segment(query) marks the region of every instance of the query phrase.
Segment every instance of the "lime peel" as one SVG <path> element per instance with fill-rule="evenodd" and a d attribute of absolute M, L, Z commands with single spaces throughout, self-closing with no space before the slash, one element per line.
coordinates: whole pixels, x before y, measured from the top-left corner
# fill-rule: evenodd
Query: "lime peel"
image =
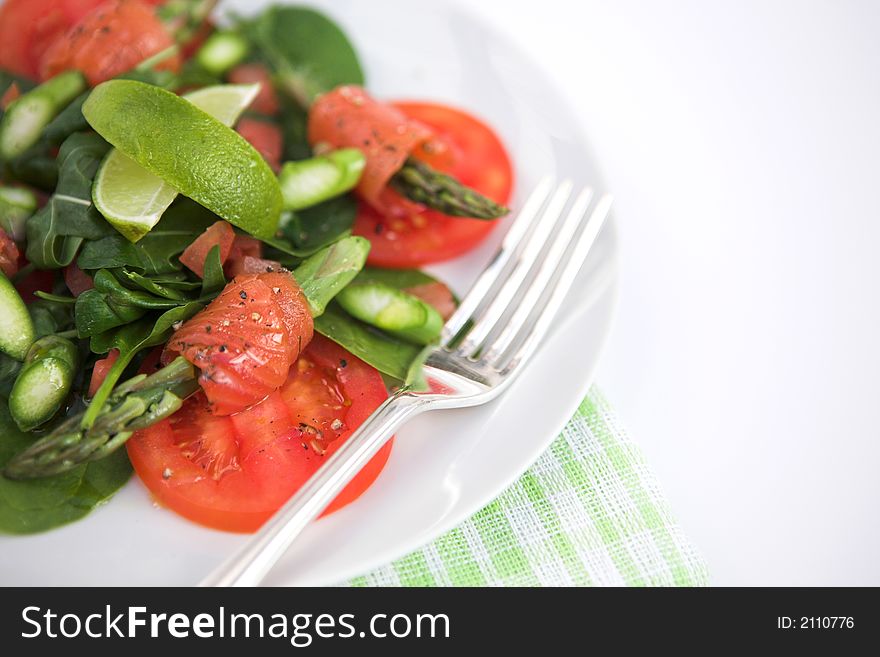
<path fill-rule="evenodd" d="M 259 91 L 258 85 L 218 85 L 193 92 L 185 99 L 158 87 L 131 80 L 112 80 L 96 86 L 83 106 L 83 114 L 91 126 L 115 148 L 101 166 L 92 192 L 95 205 L 114 227 L 131 241 L 137 241 L 152 228 L 178 192 L 190 197 L 229 222 L 258 237 L 269 237 L 275 233 L 281 210 L 281 194 L 277 179 L 260 154 L 242 137 L 229 127 Z"/>

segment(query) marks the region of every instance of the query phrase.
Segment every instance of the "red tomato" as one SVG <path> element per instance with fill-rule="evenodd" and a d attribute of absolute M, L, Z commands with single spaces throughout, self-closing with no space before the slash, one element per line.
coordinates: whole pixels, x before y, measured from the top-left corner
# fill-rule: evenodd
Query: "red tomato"
<path fill-rule="evenodd" d="M 25 303 L 30 303 L 38 299 L 34 292 L 40 291 L 47 292 L 51 292 L 54 284 L 54 272 L 47 270 L 35 270 L 15 284 L 16 289 Z M 18 264 L 23 264 L 21 259 Z"/>
<path fill-rule="evenodd" d="M 0 110 L 6 111 L 11 103 L 22 95 L 17 82 L 12 82 L 0 98 Z"/>
<path fill-rule="evenodd" d="M 254 257 L 249 255 L 246 255 L 232 262 L 228 262 L 224 270 L 227 276 L 235 277 L 240 274 L 254 274 L 278 272 L 283 270 L 282 265 L 277 261 Z"/>
<path fill-rule="evenodd" d="M 277 124 L 257 119 L 243 118 L 238 123 L 236 129 L 264 158 L 273 170 L 277 172 L 280 168 L 283 145 L 283 138 L 281 130 Z"/>
<path fill-rule="evenodd" d="M 247 256 L 258 258 L 262 258 L 262 242 L 255 238 L 249 236 L 236 234 L 228 257 L 224 264 L 224 272 L 228 278 L 232 278 L 236 275 L 244 272 L 243 267 L 243 259 Z"/>
<path fill-rule="evenodd" d="M 227 75 L 228 82 L 235 84 L 245 84 L 260 83 L 261 87 L 259 92 L 249 109 L 268 116 L 273 116 L 279 113 L 279 103 L 268 71 L 262 64 L 243 64 L 233 68 Z"/>
<path fill-rule="evenodd" d="M 306 482 L 319 467 L 388 396 L 380 373 L 327 339 L 317 335 L 292 369 L 285 385 L 256 406 L 235 415 L 224 417 L 213 416 L 201 393 L 188 400 L 175 416 L 136 433 L 127 443 L 128 454 L 139 477 L 160 503 L 190 520 L 219 529 L 242 532 L 255 531 Z M 326 509 L 326 515 L 355 500 L 373 483 L 387 461 L 391 448 L 390 440 Z"/>
<path fill-rule="evenodd" d="M 58 39 L 63 37 L 70 27 L 76 23 L 85 15 L 106 0 L 6 0 L 0 7 L 0 68 L 34 79 L 38 77 L 40 59 L 46 49 Z"/>
<path fill-rule="evenodd" d="M 368 260 L 370 264 L 393 268 L 407 268 L 449 259 L 465 253 L 485 238 L 499 222 L 450 217 L 408 201 L 389 188 L 383 194 L 386 210 L 381 214 L 362 203 L 352 232 L 370 239 L 372 246 Z M 413 156 L 439 170 L 447 173 L 495 201 L 504 204 L 509 201 L 513 183 L 512 166 L 503 145 L 491 129 L 476 118 L 457 109 L 430 103 L 396 103 L 396 107 L 407 115 L 430 127 L 436 136 L 413 151 Z"/>
<path fill-rule="evenodd" d="M 97 360 L 94 366 L 88 390 L 88 397 L 92 399 L 105 379 L 109 371 L 118 358 L 120 354 L 119 350 L 114 348 L 110 350 L 105 358 Z"/>
<path fill-rule="evenodd" d="M 39 71 L 41 79 L 45 80 L 65 70 L 74 69 L 82 71 L 91 85 L 96 85 L 133 68 L 145 59 L 162 51 L 174 44 L 173 38 L 156 16 L 154 8 L 141 0 L 110 0 L 94 8 L 47 48 L 40 61 Z M 175 55 L 163 61 L 157 68 L 178 71 L 181 64 L 180 55 Z"/>
<path fill-rule="evenodd" d="M 75 297 L 90 289 L 94 288 L 94 283 L 93 279 L 82 271 L 74 262 L 63 269 L 63 276 L 65 283 L 70 291 Z"/>
<path fill-rule="evenodd" d="M 228 222 L 221 220 L 211 225 L 188 246 L 179 257 L 180 262 L 200 277 L 204 277 L 204 265 L 209 253 L 214 246 L 220 246 L 220 263 L 225 263 L 230 254 L 235 237 L 232 227 Z"/>
<path fill-rule="evenodd" d="M 342 86 L 319 97 L 311 107 L 308 120 L 308 141 L 313 146 L 328 144 L 335 148 L 349 147 L 361 149 L 366 158 L 365 168 L 356 188 L 359 195 L 374 207 L 383 208 L 382 193 L 391 178 L 400 168 L 413 150 L 432 135 L 423 124 L 413 120 L 396 107 L 374 100 L 362 88 L 355 86 Z"/>
<path fill-rule="evenodd" d="M 2 228 L 0 230 L 0 270 L 8 277 L 12 277 L 18 270 L 18 266 L 20 255 L 19 251 L 15 243 Z"/>
<path fill-rule="evenodd" d="M 179 354 L 201 370 L 199 381 L 216 415 L 227 415 L 252 406 L 279 388 L 286 379 L 291 365 L 312 338 L 313 324 L 307 301 L 292 275 L 286 272 L 274 273 L 248 274 L 238 276 L 204 309 L 175 332 L 166 347 L 166 360 Z"/>
<path fill-rule="evenodd" d="M 453 296 L 449 288 L 442 282 L 436 281 L 406 288 L 404 291 L 417 297 L 435 308 L 445 321 L 449 319 L 455 311 L 457 306 Z"/>

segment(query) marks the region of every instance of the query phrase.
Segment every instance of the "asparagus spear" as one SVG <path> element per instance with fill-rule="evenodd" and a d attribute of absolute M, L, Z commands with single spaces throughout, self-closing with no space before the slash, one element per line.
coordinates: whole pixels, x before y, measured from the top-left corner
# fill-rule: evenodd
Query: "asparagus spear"
<path fill-rule="evenodd" d="M 13 101 L 0 121 L 0 158 L 11 159 L 24 153 L 39 140 L 42 130 L 53 118 L 86 89 L 86 82 L 82 74 L 76 71 L 66 71 L 55 76 Z"/>
<path fill-rule="evenodd" d="M 409 157 L 404 165 L 391 180 L 391 185 L 400 193 L 412 200 L 451 216 L 492 220 L 508 214 L 510 209 L 496 203 L 474 190 L 463 185 L 453 177 L 436 171 L 424 163 Z"/>
<path fill-rule="evenodd" d="M 179 409 L 184 399 L 199 389 L 195 367 L 180 357 L 150 376 L 138 375 L 121 384 L 113 391 L 90 427 L 83 428 L 82 413 L 70 418 L 9 461 L 2 475 L 12 479 L 34 479 L 65 472 L 83 463 L 104 458 L 124 444 L 134 431 L 147 427 L 171 415 Z M 362 237 L 347 237 L 329 246 L 307 259 L 293 272 L 306 297 L 313 315 L 320 314 L 335 294 L 352 280 L 364 265 L 370 244 Z"/>
<path fill-rule="evenodd" d="M 422 345 L 429 344 L 439 337 L 443 324 L 443 319 L 438 311 L 421 299 L 404 291 L 377 281 L 355 281 L 339 293 L 337 301 L 341 307 L 354 317 L 407 341 Z"/>

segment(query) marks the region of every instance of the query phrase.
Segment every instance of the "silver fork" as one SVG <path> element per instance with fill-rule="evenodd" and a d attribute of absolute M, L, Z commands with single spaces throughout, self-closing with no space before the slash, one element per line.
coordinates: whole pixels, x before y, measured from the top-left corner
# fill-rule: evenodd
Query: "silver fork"
<path fill-rule="evenodd" d="M 612 200 L 607 194 L 593 204 L 593 191 L 586 187 L 569 204 L 574 186 L 567 180 L 558 184 L 546 177 L 535 189 L 510 227 L 500 247 L 442 331 L 439 345 L 428 354 L 422 371 L 431 389 L 424 393 L 403 387 L 386 400 L 316 473 L 239 551 L 230 557 L 201 582 L 201 586 L 251 586 L 258 585 L 302 530 L 318 515 L 403 424 L 414 415 L 428 410 L 472 406 L 487 403 L 508 388 L 545 336 L 572 285 L 609 212 Z"/>

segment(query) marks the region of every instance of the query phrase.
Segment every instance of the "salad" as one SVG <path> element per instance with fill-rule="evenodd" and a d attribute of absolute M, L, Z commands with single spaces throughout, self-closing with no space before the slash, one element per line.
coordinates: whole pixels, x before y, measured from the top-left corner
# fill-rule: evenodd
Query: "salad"
<path fill-rule="evenodd" d="M 420 357 L 435 342 L 457 302 L 448 287 L 418 267 L 459 256 L 480 243 L 506 213 L 514 176 L 506 150 L 491 128 L 465 111 L 432 102 L 391 102 L 371 96 L 356 51 L 338 25 L 310 8 L 278 4 L 251 18 L 229 17 L 217 28 L 211 0 L 6 0 L 0 7 L 0 471 L 0 533 L 40 532 L 81 518 L 111 497 L 134 473 L 162 507 L 195 522 L 226 531 L 253 532 L 280 507 L 387 397 L 390 388 L 420 385 Z M 390 441 L 324 512 L 332 512 L 356 499 L 379 476 L 393 446 Z"/>

